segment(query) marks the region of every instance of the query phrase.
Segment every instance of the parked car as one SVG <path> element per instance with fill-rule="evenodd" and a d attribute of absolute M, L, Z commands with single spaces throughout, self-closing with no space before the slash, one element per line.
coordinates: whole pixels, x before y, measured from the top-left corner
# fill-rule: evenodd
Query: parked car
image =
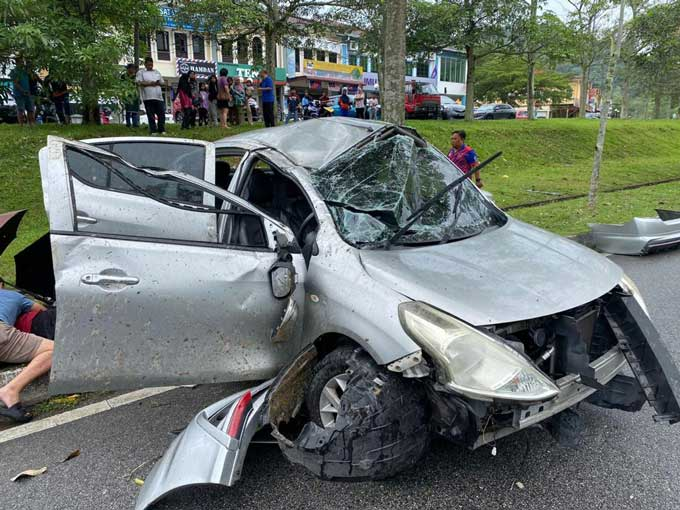
<path fill-rule="evenodd" d="M 521 120 L 528 120 L 528 112 L 525 108 L 520 110 L 516 110 L 516 119 Z M 545 110 L 535 110 L 534 114 L 534 118 L 538 120 L 539 119 L 548 119 L 548 112 Z"/>
<path fill-rule="evenodd" d="M 443 120 L 454 119 L 464 119 L 465 113 L 465 105 L 457 103 L 452 99 L 447 96 L 443 95 L 440 97 L 441 105 L 441 117 Z"/>
<path fill-rule="evenodd" d="M 176 439 L 145 480 L 136 505 L 142 510 L 178 488 L 200 484 L 234 485 L 239 479 L 247 448 L 256 431 L 268 426 L 285 456 L 325 479 L 381 479 L 420 465 L 433 433 L 473 449 L 542 423 L 561 441 L 573 443 L 584 425 L 573 408 L 586 399 L 599 406 L 637 412 L 647 398 L 655 410 L 655 421 L 680 422 L 680 375 L 651 321 L 639 290 L 615 263 L 583 246 L 512 218 L 493 204 L 445 156 L 410 128 L 355 119 L 327 118 L 239 134 L 213 143 L 188 139 L 125 137 L 77 142 L 51 136 L 39 156 L 50 235 L 57 299 L 57 335 L 50 391 L 56 393 L 226 381 L 266 381 L 221 400 L 200 412 Z M 629 366 L 634 378 L 622 373 Z"/>
<path fill-rule="evenodd" d="M 474 118 L 484 120 L 509 119 L 514 119 L 516 116 L 515 110 L 511 105 L 505 104 L 486 104 L 474 109 Z"/>

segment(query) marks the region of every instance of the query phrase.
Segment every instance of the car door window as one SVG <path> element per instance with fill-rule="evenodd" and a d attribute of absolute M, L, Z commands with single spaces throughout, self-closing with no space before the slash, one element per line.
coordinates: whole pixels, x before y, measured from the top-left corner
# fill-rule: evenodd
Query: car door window
<path fill-rule="evenodd" d="M 113 236 L 139 240 L 167 240 L 190 243 L 224 244 L 217 232 L 217 216 L 225 214 L 244 218 L 242 222 L 248 228 L 226 240 L 226 244 L 238 245 L 256 248 L 266 248 L 268 244 L 262 218 L 252 212 L 231 204 L 219 211 L 213 206 L 203 205 L 204 195 L 208 194 L 213 205 L 218 198 L 222 203 L 224 199 L 206 191 L 204 187 L 162 173 L 145 171 L 117 158 L 96 154 L 74 147 L 66 147 L 65 160 L 68 171 L 72 178 L 72 198 L 76 211 L 75 231 L 108 236 Z M 93 189 L 99 193 L 95 201 L 92 195 Z"/>

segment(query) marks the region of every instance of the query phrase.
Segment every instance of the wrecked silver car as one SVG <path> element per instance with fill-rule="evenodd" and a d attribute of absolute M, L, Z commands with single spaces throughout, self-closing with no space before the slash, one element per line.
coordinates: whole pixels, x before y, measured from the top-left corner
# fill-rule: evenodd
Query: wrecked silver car
<path fill-rule="evenodd" d="M 574 407 L 585 400 L 607 408 L 638 411 L 646 400 L 655 410 L 656 421 L 679 422 L 680 375 L 650 320 L 638 288 L 614 263 L 582 246 L 511 218 L 489 201 L 449 160 L 412 130 L 378 122 L 332 118 L 247 133 L 211 143 L 176 139 L 142 138 L 96 139 L 84 144 L 51 137 L 40 158 L 59 309 L 51 392 L 65 392 L 155 385 L 267 380 L 202 410 L 175 440 L 147 478 L 136 504 L 142 510 L 176 489 L 197 484 L 234 485 L 239 479 L 248 446 L 256 431 L 269 427 L 285 456 L 324 479 L 381 479 L 418 464 L 434 433 L 474 449 L 540 422 L 564 444 L 577 444 L 581 425 Z M 629 366 L 634 378 L 620 373 Z"/>

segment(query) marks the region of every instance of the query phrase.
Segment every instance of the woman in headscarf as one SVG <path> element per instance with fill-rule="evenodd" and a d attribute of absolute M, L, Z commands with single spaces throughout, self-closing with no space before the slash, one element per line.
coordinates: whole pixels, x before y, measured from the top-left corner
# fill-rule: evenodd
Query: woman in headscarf
<path fill-rule="evenodd" d="M 240 77 L 235 77 L 231 92 L 235 110 L 235 116 L 234 121 L 237 126 L 241 124 L 243 119 L 243 110 L 246 103 L 246 92 Z"/>
<path fill-rule="evenodd" d="M 216 74 L 211 74 L 208 80 L 208 114 L 209 122 L 211 126 L 217 126 L 219 119 L 217 105 L 218 86 L 218 82 Z"/>
<path fill-rule="evenodd" d="M 185 73 L 180 76 L 177 88 L 180 105 L 182 109 L 182 124 L 181 129 L 187 129 L 190 127 L 193 113 L 192 92 L 189 73 Z"/>

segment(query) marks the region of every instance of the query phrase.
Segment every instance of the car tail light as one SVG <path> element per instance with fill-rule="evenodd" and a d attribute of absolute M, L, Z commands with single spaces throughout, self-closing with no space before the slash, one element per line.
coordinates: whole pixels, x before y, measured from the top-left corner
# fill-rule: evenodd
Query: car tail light
<path fill-rule="evenodd" d="M 231 418 L 226 434 L 235 439 L 239 438 L 241 429 L 245 418 L 252 407 L 252 395 L 250 390 L 247 390 L 242 396 L 237 403 Z"/>

